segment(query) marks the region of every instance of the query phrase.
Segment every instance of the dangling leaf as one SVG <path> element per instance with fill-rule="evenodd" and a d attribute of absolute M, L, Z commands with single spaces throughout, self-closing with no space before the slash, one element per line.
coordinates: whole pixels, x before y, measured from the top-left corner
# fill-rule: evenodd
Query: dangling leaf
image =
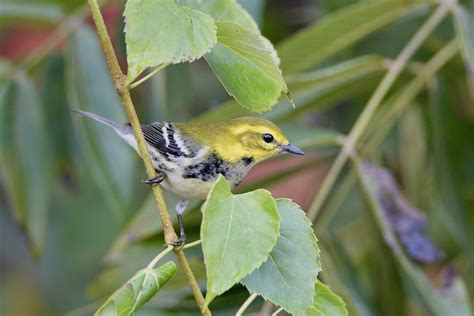
<path fill-rule="evenodd" d="M 216 28 L 213 18 L 207 14 L 182 5 L 174 0 L 128 0 L 126 6 L 124 14 L 126 23 L 126 37 L 128 70 L 127 83 L 132 82 L 144 69 L 166 63 L 173 63 L 190 62 L 201 57 L 211 49 L 216 42 Z"/>
<path fill-rule="evenodd" d="M 206 54 L 205 57 L 212 69 L 219 79 L 229 94 L 235 98 L 242 106 L 252 111 L 261 112 L 269 110 L 277 101 L 283 91 L 289 98 L 289 92 L 280 70 L 275 59 L 274 49 L 267 39 L 263 37 L 258 33 L 246 29 L 238 24 L 231 22 L 217 22 L 217 38 L 218 42 L 210 53 Z"/>
<path fill-rule="evenodd" d="M 319 251 L 311 224 L 304 213 L 297 204 L 285 199 L 278 199 L 277 206 L 281 219 L 280 235 L 268 258 L 263 264 L 244 279 L 242 283 L 248 288 L 250 292 L 258 293 L 275 304 L 281 306 L 287 311 L 295 315 L 307 315 L 313 302 L 314 286 L 318 273 L 321 269 L 318 259 Z"/>
<path fill-rule="evenodd" d="M 275 202 L 268 191 L 258 190 L 243 194 L 233 195 L 224 177 L 220 176 L 214 185 L 202 207 L 203 218 L 201 228 L 202 245 L 208 280 L 206 300 L 209 303 L 216 296 L 226 291 L 259 266 L 268 256 L 276 242 L 279 234 L 280 220 Z"/>
<path fill-rule="evenodd" d="M 107 299 L 107 301 L 96 311 L 95 316 L 110 315 L 116 315 L 120 316 L 124 315 L 133 315 L 140 307 L 151 299 L 162 287 L 176 272 L 176 265 L 170 261 L 155 269 L 146 268 L 139 271 L 128 281 Z"/>

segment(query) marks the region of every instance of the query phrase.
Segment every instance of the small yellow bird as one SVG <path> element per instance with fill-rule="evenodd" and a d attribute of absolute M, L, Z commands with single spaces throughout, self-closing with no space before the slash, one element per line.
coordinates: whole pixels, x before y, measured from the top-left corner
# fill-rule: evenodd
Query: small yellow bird
<path fill-rule="evenodd" d="M 182 215 L 187 205 L 189 199 L 205 199 L 219 174 L 223 175 L 231 184 L 233 188 L 237 187 L 252 167 L 257 163 L 278 153 L 286 152 L 304 156 L 304 152 L 297 147 L 290 144 L 280 129 L 272 122 L 262 119 L 250 117 L 241 117 L 223 123 L 211 124 L 181 123 L 157 122 L 141 126 L 154 167 L 158 176 L 143 182 L 150 184 L 160 184 L 166 189 L 184 198 L 175 208 L 180 226 L 180 244 L 184 244 L 185 236 Z M 130 124 L 123 124 L 111 121 L 96 114 L 80 110 L 71 110 L 74 112 L 109 126 L 123 139 L 138 152 L 137 142 Z"/>

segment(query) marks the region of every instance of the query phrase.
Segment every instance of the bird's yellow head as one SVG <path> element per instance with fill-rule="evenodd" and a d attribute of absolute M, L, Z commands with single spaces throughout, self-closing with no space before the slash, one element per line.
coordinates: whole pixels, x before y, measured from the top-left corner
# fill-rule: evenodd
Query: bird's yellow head
<path fill-rule="evenodd" d="M 212 126 L 210 126 L 206 138 L 210 144 L 216 151 L 218 155 L 227 161 L 234 163 L 245 158 L 252 158 L 255 162 L 259 162 L 276 154 L 282 152 L 287 152 L 300 155 L 304 155 L 303 151 L 295 146 L 291 145 L 278 126 L 269 121 L 262 119 L 250 117 L 242 117 Z"/>

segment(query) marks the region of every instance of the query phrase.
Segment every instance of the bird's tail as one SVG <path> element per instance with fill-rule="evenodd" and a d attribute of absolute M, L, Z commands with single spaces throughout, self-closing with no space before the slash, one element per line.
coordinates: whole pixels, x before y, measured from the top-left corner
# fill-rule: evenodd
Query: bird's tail
<path fill-rule="evenodd" d="M 117 131 L 121 131 L 123 128 L 123 124 L 118 123 L 105 118 L 93 113 L 77 109 L 71 109 L 71 112 L 90 118 L 96 121 L 106 125 L 112 128 Z"/>
<path fill-rule="evenodd" d="M 133 134 L 132 129 L 129 124 L 123 124 L 115 122 L 105 118 L 93 113 L 77 109 L 71 109 L 71 111 L 75 113 L 89 118 L 101 123 L 110 127 L 123 139 L 131 146 L 136 150 L 138 150 L 137 143 Z"/>

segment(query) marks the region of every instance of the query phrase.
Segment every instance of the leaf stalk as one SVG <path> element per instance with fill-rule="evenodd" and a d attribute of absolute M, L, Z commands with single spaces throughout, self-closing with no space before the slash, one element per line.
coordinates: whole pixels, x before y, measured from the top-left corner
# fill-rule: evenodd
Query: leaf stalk
<path fill-rule="evenodd" d="M 256 293 L 252 293 L 241 306 L 235 315 L 238 316 L 242 316 L 243 314 L 246 310 L 258 296 L 258 294 Z"/>

